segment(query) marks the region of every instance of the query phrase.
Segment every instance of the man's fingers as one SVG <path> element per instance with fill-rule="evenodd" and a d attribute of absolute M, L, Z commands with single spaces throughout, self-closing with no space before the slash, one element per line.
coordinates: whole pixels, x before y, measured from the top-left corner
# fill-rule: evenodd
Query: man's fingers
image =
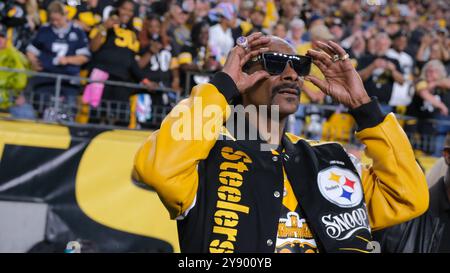
<path fill-rule="evenodd" d="M 249 43 L 249 47 L 252 49 L 263 46 L 267 46 L 269 44 L 270 40 L 270 38 L 266 36 L 262 36 L 250 42 Z"/>
<path fill-rule="evenodd" d="M 332 41 L 328 41 L 327 44 L 334 49 L 334 51 L 342 57 L 343 56 L 346 54 L 347 54 L 345 50 L 340 46 L 336 43 Z"/>
<path fill-rule="evenodd" d="M 336 54 L 333 48 L 327 44 L 323 42 L 319 41 L 316 42 L 317 47 L 321 49 L 331 57 L 332 56 L 335 54 Z"/>
<path fill-rule="evenodd" d="M 325 71 L 327 69 L 327 65 L 326 65 L 322 62 L 318 60 L 313 60 L 313 64 L 314 64 L 319 68 L 321 72 Z"/>
<path fill-rule="evenodd" d="M 308 50 L 307 55 L 311 56 L 313 58 L 313 62 L 315 61 L 319 61 L 327 66 L 331 65 L 332 63 L 332 62 L 329 56 L 325 52 L 321 52 L 311 49 L 312 50 Z M 322 68 L 321 70 L 323 71 Z"/>
<path fill-rule="evenodd" d="M 260 70 L 254 73 L 249 76 L 249 83 L 250 85 L 254 85 L 255 84 L 261 80 L 262 80 L 269 77 L 270 75 L 269 73 L 264 70 Z"/>
<path fill-rule="evenodd" d="M 243 59 L 245 57 L 246 53 L 245 49 L 240 46 L 235 46 L 230 52 L 228 57 L 227 58 L 227 59 L 231 57 L 234 54 L 238 56 L 240 58 L 238 59 Z"/>
<path fill-rule="evenodd" d="M 322 72 L 325 71 L 326 71 L 327 67 L 328 67 L 332 64 L 331 60 L 327 57 L 325 53 L 323 53 L 313 50 L 308 50 L 308 54 L 307 55 L 311 56 L 313 60 L 312 61 Z"/>
<path fill-rule="evenodd" d="M 262 35 L 263 37 L 263 33 L 259 32 L 254 32 L 256 33 L 253 33 L 246 37 L 247 41 L 249 44 L 253 41 L 261 37 Z"/>
<path fill-rule="evenodd" d="M 263 53 L 268 51 L 269 49 L 265 47 L 266 48 L 262 48 L 255 50 L 253 50 L 249 52 L 242 58 L 241 59 L 240 65 L 241 67 L 245 65 L 249 60 Z"/>
<path fill-rule="evenodd" d="M 250 35 L 246 37 L 248 45 L 248 49 L 252 51 L 260 48 L 263 47 L 269 43 L 270 39 L 270 38 L 264 36 L 261 32 L 257 32 Z M 239 46 L 235 46 L 233 49 L 238 56 L 242 59 L 248 52 L 243 47 Z"/>
<path fill-rule="evenodd" d="M 250 35 L 246 37 L 247 41 L 247 50 L 244 48 L 240 46 L 235 46 L 232 51 L 234 51 L 236 55 L 238 55 L 242 61 L 242 59 L 244 59 L 247 54 L 256 50 L 267 47 L 270 41 L 270 37 L 264 36 L 261 32 L 257 32 Z M 244 62 L 248 61 L 248 59 Z"/>
<path fill-rule="evenodd" d="M 320 88 L 322 92 L 328 95 L 328 83 L 325 81 L 320 79 L 315 76 L 311 75 L 309 75 L 305 77 L 305 80 L 312 82 L 315 85 Z"/>

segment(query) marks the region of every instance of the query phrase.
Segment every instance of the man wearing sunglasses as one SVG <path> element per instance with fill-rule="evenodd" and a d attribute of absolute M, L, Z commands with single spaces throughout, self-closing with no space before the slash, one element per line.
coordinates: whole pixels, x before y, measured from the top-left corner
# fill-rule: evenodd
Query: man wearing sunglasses
<path fill-rule="evenodd" d="M 221 72 L 217 73 L 209 83 L 194 87 L 189 98 L 180 102 L 164 120 L 160 129 L 152 134 L 136 154 L 134 177 L 153 187 L 173 218 L 177 220 L 181 252 L 368 252 L 373 249 L 371 231 L 401 223 L 422 214 L 428 207 L 428 193 L 424 175 L 415 160 L 413 152 L 406 136 L 392 113 L 386 116 L 382 114 L 375 98 L 369 98 L 359 77 L 343 49 L 333 42 L 319 43 L 320 51 L 309 50 L 308 56 L 296 56 L 293 48 L 282 39 L 255 33 L 237 40 L 239 45 L 233 48 Z M 303 78 L 318 86 L 324 92 L 349 108 L 359 127 L 356 135 L 367 147 L 366 154 L 374 160 L 370 168 L 361 165 L 337 143 L 316 143 L 284 132 L 287 117 L 297 111 Z M 233 129 L 246 128 L 241 136 L 228 127 L 229 121 L 238 120 L 244 111 L 244 125 Z M 318 66 L 325 76 L 325 81 L 308 75 L 311 62 Z M 180 137 L 180 125 L 198 137 L 190 139 Z M 250 128 L 256 128 L 259 133 L 256 139 L 251 138 Z M 266 115 L 261 110 L 273 106 L 275 110 Z M 253 107 L 257 112 L 256 118 L 246 109 Z M 198 112 L 208 112 L 199 118 Z M 238 104 L 245 107 L 231 109 Z"/>

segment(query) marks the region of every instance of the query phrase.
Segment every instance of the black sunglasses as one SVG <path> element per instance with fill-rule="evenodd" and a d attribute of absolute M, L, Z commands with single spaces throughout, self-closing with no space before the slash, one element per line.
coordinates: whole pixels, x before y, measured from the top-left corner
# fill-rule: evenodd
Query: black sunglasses
<path fill-rule="evenodd" d="M 267 52 L 263 53 L 249 61 L 243 67 L 244 71 L 248 71 L 253 64 L 260 63 L 263 65 L 263 69 L 271 75 L 280 75 L 284 70 L 287 64 L 290 63 L 292 68 L 294 69 L 299 76 L 304 76 L 309 75 L 312 61 L 312 57 L 297 55 L 292 55 L 274 52 Z"/>

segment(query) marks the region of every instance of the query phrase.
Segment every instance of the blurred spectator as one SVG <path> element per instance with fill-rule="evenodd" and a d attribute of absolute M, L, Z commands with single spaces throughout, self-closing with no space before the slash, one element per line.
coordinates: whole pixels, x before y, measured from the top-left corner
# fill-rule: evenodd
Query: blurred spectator
<path fill-rule="evenodd" d="M 440 156 L 442 157 L 438 158 L 431 168 L 432 169 L 429 169 L 426 175 L 426 178 L 429 189 L 430 188 L 437 183 L 439 179 L 447 173 L 448 169 L 448 167 L 445 161 L 444 157 Z"/>
<path fill-rule="evenodd" d="M 376 42 L 376 37 L 372 36 L 368 38 L 367 37 L 366 49 L 366 53 L 369 55 L 376 55 L 377 51 L 377 45 L 376 47 L 377 40 Z"/>
<path fill-rule="evenodd" d="M 341 42 L 341 45 L 346 49 L 350 56 L 350 57 L 354 63 L 355 68 L 357 65 L 357 60 L 363 56 L 366 52 L 366 41 L 361 30 L 359 30 L 348 37 Z"/>
<path fill-rule="evenodd" d="M 418 16 L 413 16 L 408 18 L 407 23 L 407 29 L 409 36 L 408 44 L 406 50 L 406 52 L 416 60 L 416 55 L 418 51 L 421 44 L 421 40 L 424 34 L 427 32 L 421 24 L 420 20 Z"/>
<path fill-rule="evenodd" d="M 175 52 L 179 53 L 181 49 L 184 45 L 190 41 L 190 29 L 188 20 L 190 19 L 190 12 L 192 11 L 182 8 L 180 13 L 177 15 L 179 24 L 174 28 L 173 35 L 173 41 L 174 41 L 173 45 Z"/>
<path fill-rule="evenodd" d="M 114 8 L 113 6 L 114 4 L 112 0 L 88 0 L 84 1 L 81 1 L 79 6 L 78 4 L 77 9 L 74 19 L 83 29 L 87 33 L 91 31 L 93 27 L 101 23 L 107 19 Z"/>
<path fill-rule="evenodd" d="M 155 15 L 150 15 L 144 25 L 144 29 L 140 32 L 145 34 L 139 36 L 146 39 L 145 46 L 140 49 L 141 55 L 138 63 L 146 78 L 158 84 L 160 87 L 171 88 L 178 91 L 180 90 L 180 84 L 178 72 L 178 63 L 176 59 L 172 54 L 170 46 L 164 45 L 161 34 L 161 20 Z"/>
<path fill-rule="evenodd" d="M 144 27 L 139 36 L 142 42 L 141 44 L 147 44 L 140 51 L 140 56 L 138 63 L 144 76 L 152 82 L 154 88 L 162 87 L 165 88 L 171 88 L 180 93 L 180 82 L 178 68 L 178 63 L 176 58 L 171 51 L 170 45 L 164 44 L 161 33 L 161 21 L 157 15 L 149 15 L 147 20 L 144 23 Z M 152 123 L 160 123 L 163 118 L 159 115 L 151 115 L 155 113 L 163 114 L 163 107 L 170 107 L 175 104 L 177 96 L 174 92 L 160 92 L 149 94 L 145 94 L 141 91 L 137 96 L 136 108 L 137 112 L 137 121 L 140 127 L 148 127 Z M 150 113 L 147 115 L 142 113 Z"/>
<path fill-rule="evenodd" d="M 16 73 L 7 71 L 0 71 L 0 111 L 9 111 L 12 117 L 23 119 L 34 119 L 35 115 L 34 110 L 31 105 L 27 104 L 24 97 L 21 93 L 27 85 L 27 74 Z M 8 46 L 7 44 L 6 31 L 6 27 L 0 24 L 0 66 L 6 68 L 24 70 L 29 68 L 29 63 L 25 56 L 12 45 Z"/>
<path fill-rule="evenodd" d="M 0 23 L 4 24 L 10 31 L 8 35 L 8 40 L 18 49 L 23 52 L 24 52 L 32 37 L 33 33 L 38 27 L 40 23 L 38 11 L 37 0 L 7 0 L 0 4 Z"/>
<path fill-rule="evenodd" d="M 237 16 L 232 28 L 232 36 L 234 41 L 241 36 L 246 36 L 250 34 L 253 30 L 253 26 L 250 20 L 250 15 L 253 9 L 254 5 L 253 0 L 245 0 L 241 1 L 239 7 Z M 214 11 L 212 11 L 209 17 L 209 21 L 213 24 L 219 19 L 215 17 Z M 216 19 L 212 21 L 211 19 Z M 212 14 L 212 18 L 211 17 Z"/>
<path fill-rule="evenodd" d="M 380 13 L 376 13 L 373 21 L 379 30 L 386 32 L 388 25 L 389 21 L 389 17 L 384 9 Z"/>
<path fill-rule="evenodd" d="M 287 31 L 286 26 L 282 23 L 277 23 L 274 27 L 272 34 L 273 35 L 287 40 Z"/>
<path fill-rule="evenodd" d="M 393 88 L 394 82 L 401 84 L 404 84 L 404 77 L 399 62 L 395 59 L 390 58 L 386 55 L 391 45 L 391 41 L 389 37 L 386 33 L 381 32 L 375 36 L 375 54 L 369 54 L 364 56 L 358 60 L 358 68 L 359 72 L 369 96 L 377 96 L 384 113 L 392 112 L 392 108 L 389 104 Z"/>
<path fill-rule="evenodd" d="M 221 68 L 218 58 L 216 49 L 215 51 L 209 43 L 209 25 L 205 22 L 199 22 L 193 26 L 191 36 L 192 44 L 184 46 L 181 53 L 178 57 L 178 61 L 181 71 L 181 77 L 184 87 L 185 76 L 187 72 L 204 72 L 209 73 L 217 71 Z M 208 75 L 195 75 L 190 78 L 191 87 L 198 84 L 209 82 L 210 78 Z"/>
<path fill-rule="evenodd" d="M 209 11 L 210 11 L 210 1 L 208 0 L 197 0 L 195 1 L 194 16 L 198 22 L 200 20 L 201 20 L 207 16 Z"/>
<path fill-rule="evenodd" d="M 261 2 L 265 3 L 264 4 L 265 16 L 263 24 L 263 26 L 266 30 L 266 31 L 270 33 L 270 31 L 276 24 L 279 20 L 279 13 L 277 9 L 277 4 L 275 0 L 262 0 Z"/>
<path fill-rule="evenodd" d="M 77 8 L 78 4 L 81 4 L 81 1 L 73 0 L 56 0 L 64 5 L 66 11 L 66 15 L 67 19 L 72 20 L 73 20 L 77 12 Z M 49 22 L 49 16 L 47 12 L 48 8 L 51 3 L 55 1 L 55 0 L 38 0 L 39 2 L 39 9 L 40 7 L 39 13 L 41 24 L 44 24 Z"/>
<path fill-rule="evenodd" d="M 430 188 L 430 206 L 429 210 L 433 213 L 440 219 L 443 227 L 442 235 L 439 246 L 438 252 L 443 252 L 450 253 L 450 174 L 448 170 L 446 175 L 442 177 L 435 185 Z M 447 140 L 445 140 L 445 145 L 443 145 L 442 154 L 445 160 L 447 167 L 447 169 L 450 164 L 450 138 L 447 137 Z"/>
<path fill-rule="evenodd" d="M 365 27 L 364 22 L 365 24 L 363 16 L 361 13 L 356 13 L 358 14 L 355 14 L 351 21 L 347 24 L 348 32 L 351 34 L 361 31 L 363 31 L 366 26 Z"/>
<path fill-rule="evenodd" d="M 108 73 L 108 80 L 119 81 L 129 81 L 140 82 L 144 80 L 144 76 L 141 71 L 134 56 L 139 52 L 139 42 L 136 34 L 137 30 L 132 26 L 132 20 L 134 13 L 135 3 L 131 0 L 121 0 L 116 5 L 117 9 L 104 23 L 93 28 L 90 34 L 91 41 L 90 46 L 93 53 L 93 57 L 91 67 Z M 119 109 L 121 112 L 127 110 L 125 106 L 129 99 L 129 97 L 134 90 L 121 86 L 106 85 L 103 92 L 103 100 L 107 101 L 120 103 Z M 124 120 L 117 116 L 112 114 L 110 122 L 115 124 L 117 120 Z"/>
<path fill-rule="evenodd" d="M 400 25 L 395 17 L 388 19 L 388 23 L 386 27 L 386 33 L 391 36 L 399 32 L 400 30 Z"/>
<path fill-rule="evenodd" d="M 309 21 L 307 21 L 309 30 L 313 29 L 316 26 L 326 25 L 325 24 L 324 18 L 321 15 L 317 14 L 313 14 L 309 19 Z M 308 38 L 310 38 L 309 36 Z"/>
<path fill-rule="evenodd" d="M 79 76 L 80 71 L 80 67 L 88 61 L 90 57 L 90 52 L 88 48 L 88 40 L 83 30 L 76 25 L 71 21 L 67 19 L 64 5 L 57 1 L 50 3 L 47 11 L 49 16 L 50 24 L 42 26 L 38 31 L 35 38 L 27 48 L 27 56 L 31 63 L 33 70 L 75 76 Z M 72 120 L 77 104 L 77 96 L 79 93 L 79 84 L 75 81 L 62 81 L 61 94 L 64 101 L 68 106 L 69 120 Z M 55 83 L 54 79 L 36 77 L 34 80 L 34 91 L 43 95 L 47 100 L 55 93 Z"/>
<path fill-rule="evenodd" d="M 334 12 L 335 17 L 339 15 L 342 20 L 347 23 L 350 23 L 356 14 L 360 13 L 360 11 L 364 8 L 362 7 L 363 3 L 367 5 L 374 2 L 373 0 L 364 1 L 344 0 L 338 0 L 340 1 L 335 1 L 337 2 L 337 6 L 335 11 Z M 319 0 L 315 1 L 321 4 L 322 10 L 325 10 L 325 13 L 331 13 L 328 11 L 330 8 L 329 4 L 328 4 L 323 1 L 317 1 Z M 386 5 L 386 1 L 382 0 L 376 0 L 375 2 L 379 7 L 382 6 Z M 383 9 L 379 9 L 380 12 Z"/>
<path fill-rule="evenodd" d="M 450 132 L 450 118 L 449 114 L 450 102 L 450 78 L 447 77 L 447 73 L 443 64 L 439 60 L 434 60 L 427 63 L 423 68 L 420 78 L 421 81 L 417 84 L 416 89 L 423 102 L 422 106 L 420 109 L 426 116 L 421 118 L 434 118 L 441 122 L 434 125 L 434 133 L 436 134 L 434 155 L 439 156 L 443 146 L 445 137 L 448 132 Z M 427 132 L 432 132 L 430 127 Z"/>
<path fill-rule="evenodd" d="M 254 6 L 250 14 L 250 21 L 252 25 L 252 29 L 251 32 L 261 32 L 265 34 L 268 34 L 268 32 L 264 27 L 263 25 L 266 14 L 266 10 L 265 3 L 262 1 L 256 1 Z"/>
<path fill-rule="evenodd" d="M 170 47 L 170 39 L 165 32 L 162 26 L 162 22 L 160 17 L 156 14 L 149 14 L 144 21 L 142 30 L 138 34 L 138 39 L 140 44 L 140 48 L 145 48 L 149 46 L 151 41 L 161 40 L 163 47 Z"/>
<path fill-rule="evenodd" d="M 345 30 L 343 26 L 342 20 L 339 18 L 333 18 L 331 21 L 329 28 L 330 32 L 332 33 L 336 40 L 341 41 L 345 36 L 346 35 Z"/>
<path fill-rule="evenodd" d="M 443 157 L 443 161 L 446 166 L 446 171 L 429 190 L 429 209 L 421 216 L 395 226 L 375 232 L 374 237 L 381 245 L 381 252 L 386 253 L 450 253 L 450 170 L 448 167 L 450 164 L 450 137 L 446 137 L 445 144 L 440 152 Z"/>
<path fill-rule="evenodd" d="M 230 3 L 220 3 L 210 14 L 218 19 L 218 23 L 209 28 L 209 44 L 213 47 L 218 50 L 217 54 L 220 60 L 221 64 L 224 64 L 226 58 L 229 52 L 234 45 L 234 41 L 232 33 L 232 29 L 234 25 L 234 21 L 236 17 L 235 7 Z"/>
<path fill-rule="evenodd" d="M 295 48 L 306 42 L 303 38 L 303 36 L 305 32 L 305 24 L 303 20 L 297 18 L 292 21 L 289 25 L 289 29 L 287 34 L 287 38 L 286 40 Z"/>
<path fill-rule="evenodd" d="M 173 51 L 177 54 L 179 53 L 184 44 L 188 41 L 190 37 L 190 33 L 189 29 L 186 24 L 189 18 L 189 13 L 187 10 L 183 10 L 181 6 L 177 2 L 170 5 L 169 11 L 165 15 L 162 26 L 163 31 L 167 34 L 170 39 L 171 44 Z"/>
<path fill-rule="evenodd" d="M 170 1 L 151 1 L 149 4 L 147 11 L 148 12 L 155 14 L 157 14 L 162 17 L 167 14 L 171 5 L 173 1 L 169 0 Z"/>
<path fill-rule="evenodd" d="M 441 31 L 441 34 L 438 34 L 438 32 L 433 32 L 430 34 L 425 34 L 421 39 L 421 43 L 417 53 L 416 57 L 419 67 L 423 66 L 427 61 L 432 60 L 438 60 L 444 63 L 450 61 L 450 55 L 447 47 L 445 41 L 446 31 Z"/>
<path fill-rule="evenodd" d="M 386 55 L 394 59 L 397 59 L 399 63 L 402 70 L 406 76 L 405 79 L 410 81 L 412 80 L 414 65 L 414 61 L 412 57 L 407 53 L 405 51 L 408 41 L 408 35 L 405 31 L 400 31 L 392 35 L 392 48 L 388 49 Z"/>
<path fill-rule="evenodd" d="M 395 106 L 402 105 L 400 106 L 405 106 L 409 105 L 412 99 L 412 95 L 410 91 L 411 86 L 413 81 L 413 76 L 414 62 L 412 57 L 407 53 L 405 51 L 407 45 L 408 37 L 406 32 L 400 31 L 392 36 L 393 41 L 392 48 L 389 49 L 386 54 L 387 57 L 397 60 L 403 73 L 404 82 L 401 84 L 397 82 L 394 82 L 393 87 L 393 91 L 391 96 L 390 105 Z"/>
<path fill-rule="evenodd" d="M 303 0 L 281 0 L 280 3 L 280 22 L 285 24 L 286 25 L 287 25 L 293 20 L 299 16 L 301 11 L 301 7 L 303 3 Z"/>
<path fill-rule="evenodd" d="M 238 9 L 238 18 L 244 20 L 248 20 L 250 17 L 250 15 L 254 6 L 254 1 L 252 0 L 242 0 L 241 2 L 240 0 L 240 5 Z"/>

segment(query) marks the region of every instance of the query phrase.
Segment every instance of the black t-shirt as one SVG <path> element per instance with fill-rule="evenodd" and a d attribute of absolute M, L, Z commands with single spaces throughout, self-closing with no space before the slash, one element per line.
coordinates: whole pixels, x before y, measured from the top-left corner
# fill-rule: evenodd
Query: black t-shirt
<path fill-rule="evenodd" d="M 79 20 L 89 26 L 92 27 L 100 23 L 104 20 L 109 17 L 110 13 L 115 9 L 113 8 L 114 2 L 111 0 L 101 0 L 103 1 L 98 1 L 98 5 L 96 7 L 92 7 L 88 6 L 87 2 L 81 2 L 80 5 L 76 6 L 77 11 L 74 17 L 75 19 Z"/>
<path fill-rule="evenodd" d="M 424 100 L 420 97 L 418 93 L 416 93 L 413 98 L 412 103 L 408 106 L 407 115 L 411 115 L 423 119 L 431 119 L 440 113 L 439 109 L 434 107 L 428 102 Z M 443 102 L 447 108 L 450 108 L 450 94 L 449 90 L 444 89 L 440 88 L 436 88 L 432 93 L 440 98 L 438 99 Z"/>
<path fill-rule="evenodd" d="M 156 54 L 152 54 L 149 62 L 142 70 L 143 73 L 149 80 L 160 83 L 166 87 L 171 87 L 172 76 L 171 73 L 173 54 L 170 48 L 163 48 Z M 149 45 L 141 50 L 141 55 L 142 55 L 149 51 Z"/>
<path fill-rule="evenodd" d="M 434 90 L 434 94 L 438 96 L 439 96 L 440 100 L 444 103 L 447 108 L 450 108 L 450 94 L 449 90 L 442 88 L 437 88 Z"/>
<path fill-rule="evenodd" d="M 394 81 L 391 71 L 383 69 L 375 69 L 370 77 L 365 81 L 364 80 L 364 85 L 369 95 L 378 97 L 379 102 L 384 104 L 388 104 L 391 97 Z M 357 68 L 359 71 L 367 67 L 374 62 L 377 58 L 381 58 L 393 63 L 396 67 L 397 71 L 402 72 L 399 62 L 397 60 L 383 56 L 378 56 L 369 54 L 362 57 L 358 60 L 358 64 Z"/>
<path fill-rule="evenodd" d="M 135 59 L 135 56 L 139 50 L 139 42 L 136 36 L 136 30 L 126 26 L 118 26 L 108 30 L 105 42 L 102 45 L 98 51 L 94 52 L 91 64 L 91 66 L 105 71 L 111 75 L 124 81 L 128 81 L 132 78 L 140 81 L 143 77 Z M 90 35 L 91 40 L 99 30 L 95 27 Z"/>
<path fill-rule="evenodd" d="M 11 37 L 13 45 L 18 49 L 24 53 L 26 48 L 30 42 L 34 34 L 27 20 L 27 15 L 28 17 L 26 6 L 23 4 L 12 1 L 8 1 L 4 3 L 0 3 L 0 23 L 6 26 L 11 33 Z"/>
<path fill-rule="evenodd" d="M 191 63 L 196 64 L 201 68 L 210 58 L 217 59 L 213 52 L 209 47 L 189 45 L 185 45 L 181 50 L 180 56 L 179 54 L 178 59 L 180 65 L 187 63 Z M 190 77 L 190 85 L 189 90 L 191 90 L 195 85 L 206 82 L 209 82 L 211 75 L 216 71 L 211 70 L 209 71 L 203 71 L 206 75 L 195 75 Z M 181 86 L 185 86 L 186 82 L 186 71 L 180 68 L 180 80 Z"/>

